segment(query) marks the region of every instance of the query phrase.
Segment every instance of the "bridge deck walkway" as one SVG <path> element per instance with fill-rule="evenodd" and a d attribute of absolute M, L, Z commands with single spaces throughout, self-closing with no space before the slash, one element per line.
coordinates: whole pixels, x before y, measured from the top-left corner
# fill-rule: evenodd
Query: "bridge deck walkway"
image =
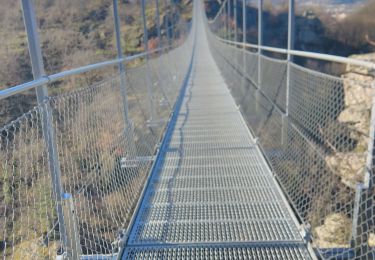
<path fill-rule="evenodd" d="M 269 167 L 244 121 L 210 52 L 204 27 L 201 22 L 197 28 L 195 51 L 190 78 L 180 100 L 180 104 L 166 136 L 165 143 L 150 179 L 148 186 L 131 230 L 123 258 L 128 259 L 266 259 L 312 259 L 303 241 L 292 213 L 275 180 Z"/>

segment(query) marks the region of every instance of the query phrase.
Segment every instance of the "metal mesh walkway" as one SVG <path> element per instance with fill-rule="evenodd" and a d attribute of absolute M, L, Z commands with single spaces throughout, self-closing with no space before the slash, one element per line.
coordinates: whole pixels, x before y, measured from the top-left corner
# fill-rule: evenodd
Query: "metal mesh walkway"
<path fill-rule="evenodd" d="M 221 74 L 210 53 L 204 26 L 197 27 L 196 46 L 190 78 L 181 100 L 177 116 L 172 119 L 171 127 L 151 178 L 132 229 L 124 255 L 124 259 L 148 259 L 152 258 L 195 259 L 311 259 L 308 251 L 304 244 L 294 219 L 254 139 L 243 120 Z"/>

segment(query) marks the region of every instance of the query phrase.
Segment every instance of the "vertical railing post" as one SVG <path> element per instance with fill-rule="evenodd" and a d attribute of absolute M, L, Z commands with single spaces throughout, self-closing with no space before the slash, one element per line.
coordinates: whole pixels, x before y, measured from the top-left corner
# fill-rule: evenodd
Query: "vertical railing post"
<path fill-rule="evenodd" d="M 118 0 L 113 0 L 113 7 L 115 34 L 117 53 L 117 58 L 119 59 L 123 59 L 123 54 L 121 44 L 120 25 L 120 21 L 118 11 Z M 118 69 L 121 77 L 121 92 L 123 96 L 124 108 L 125 123 L 129 126 L 130 122 L 128 106 L 127 95 L 125 76 L 125 69 L 124 62 L 122 62 L 118 64 Z"/>
<path fill-rule="evenodd" d="M 288 20 L 288 42 L 287 46 L 288 50 L 287 58 L 288 62 L 293 62 L 293 56 L 292 56 L 290 51 L 294 49 L 295 39 L 295 0 L 289 0 Z"/>
<path fill-rule="evenodd" d="M 168 45 L 168 49 L 170 48 L 171 44 L 171 38 L 169 24 L 171 22 L 170 15 L 171 11 L 169 7 L 167 10 L 166 21 L 166 33 Z"/>
<path fill-rule="evenodd" d="M 229 31 L 228 40 L 232 40 L 231 35 L 232 37 L 231 24 L 231 5 L 230 0 L 228 0 L 228 29 Z"/>
<path fill-rule="evenodd" d="M 156 21 L 158 40 L 158 45 L 159 53 L 161 53 L 158 59 L 159 67 L 159 69 L 162 69 L 163 65 L 161 61 L 161 56 L 162 54 L 166 54 L 162 48 L 163 48 L 163 46 L 161 34 L 160 15 L 159 6 L 159 0 L 156 0 L 155 2 L 156 14 Z M 170 107 L 171 107 L 170 102 L 165 92 L 164 87 L 164 81 L 165 79 L 163 77 L 162 82 L 161 81 L 159 77 L 160 90 L 162 91 L 163 99 L 162 104 L 163 106 L 165 102 Z"/>
<path fill-rule="evenodd" d="M 233 31 L 234 29 L 233 37 L 233 41 L 237 42 L 237 17 L 237 0 L 233 0 L 233 18 L 234 26 Z M 239 70 L 239 65 L 238 54 L 239 50 L 238 49 L 238 45 L 234 45 L 234 53 L 233 51 L 234 57 L 233 56 L 234 62 L 234 68 L 237 70 Z"/>
<path fill-rule="evenodd" d="M 242 70 L 243 74 L 243 78 L 242 78 L 244 86 L 245 86 L 246 82 L 246 76 L 245 76 L 247 72 L 246 57 L 246 48 L 245 46 L 247 38 L 246 37 L 246 30 L 247 30 L 246 26 L 247 22 L 246 15 L 246 0 L 242 0 L 242 41 L 243 45 L 242 52 L 242 62 L 243 66 Z"/>
<path fill-rule="evenodd" d="M 225 39 L 228 40 L 229 40 L 229 0 L 228 0 L 225 2 L 225 6 L 226 5 L 224 9 L 225 11 L 225 23 L 226 31 L 226 35 Z"/>
<path fill-rule="evenodd" d="M 162 47 L 161 34 L 160 17 L 159 4 L 159 0 L 157 0 L 155 1 L 156 13 L 156 20 L 157 30 L 158 40 L 159 38 L 158 47 L 160 48 Z"/>
<path fill-rule="evenodd" d="M 125 72 L 126 74 L 124 62 L 118 63 L 118 68 L 120 79 L 120 90 L 122 98 L 124 114 L 125 127 L 124 132 L 126 139 L 126 144 L 129 150 L 129 152 L 126 159 L 130 159 L 133 160 L 136 155 L 136 150 L 134 140 L 134 131 L 133 124 L 131 120 L 129 115 L 129 111 L 127 95 L 126 83 Z M 122 59 L 124 58 L 122 49 L 121 45 L 120 22 L 118 11 L 118 0 L 113 0 L 113 6 L 114 24 L 115 34 L 117 53 L 117 58 Z"/>
<path fill-rule="evenodd" d="M 356 194 L 354 203 L 352 227 L 352 238 L 351 245 L 354 249 L 354 255 L 353 259 L 372 259 L 373 255 L 372 254 L 373 252 L 370 247 L 368 241 L 369 243 L 370 234 L 374 228 L 374 199 L 375 189 L 374 185 L 375 181 L 374 157 L 375 151 L 375 97 L 372 97 L 372 104 L 369 131 L 369 141 L 367 151 L 367 155 L 363 181 L 363 183 L 358 183 L 356 189 Z"/>
<path fill-rule="evenodd" d="M 243 48 L 244 52 L 246 50 L 245 45 L 247 41 L 247 35 L 246 33 L 247 29 L 246 25 L 247 26 L 246 8 L 246 0 L 243 0 L 242 3 L 242 22 L 243 38 Z"/>
<path fill-rule="evenodd" d="M 81 253 L 79 237 L 79 232 L 75 218 L 71 197 L 67 198 L 64 194 L 61 179 L 61 174 L 56 141 L 55 132 L 53 127 L 51 107 L 48 101 L 48 90 L 46 85 L 36 87 L 36 92 L 38 104 L 40 106 L 42 119 L 42 128 L 43 136 L 46 147 L 48 159 L 48 166 L 51 176 L 54 200 L 55 200 L 60 234 L 65 254 L 68 259 L 78 259 Z M 45 77 L 44 67 L 37 26 L 36 18 L 32 0 L 22 0 L 22 7 L 23 17 L 27 35 L 28 45 L 33 75 L 35 80 Z"/>
<path fill-rule="evenodd" d="M 288 49 L 287 58 L 287 64 L 286 87 L 286 100 L 285 113 L 282 117 L 282 139 L 281 141 L 283 145 L 287 143 L 288 130 L 289 110 L 290 95 L 291 77 L 291 67 L 293 60 L 293 56 L 292 56 L 290 51 L 294 49 L 295 37 L 295 1 L 293 0 L 289 0 L 288 11 L 288 34 L 287 51 Z"/>
<path fill-rule="evenodd" d="M 260 107 L 260 90 L 262 86 L 262 70 L 261 72 L 262 64 L 261 65 L 262 57 L 262 50 L 261 48 L 263 44 L 263 0 L 258 0 L 258 83 L 257 81 L 258 85 L 256 92 L 256 112 L 258 112 Z"/>
<path fill-rule="evenodd" d="M 171 47 L 171 37 L 169 29 L 170 30 L 169 26 L 170 18 L 169 16 L 171 15 L 168 13 L 167 12 L 166 19 L 166 32 L 167 42 L 168 58 L 170 62 L 169 53 L 169 51 Z M 172 77 L 173 79 L 173 74 Z"/>
<path fill-rule="evenodd" d="M 237 25 L 237 0 L 234 0 L 234 41 L 236 41 L 237 43 L 238 39 L 238 33 L 237 28 L 238 30 Z"/>
<path fill-rule="evenodd" d="M 173 0 L 170 1 L 171 7 L 171 14 L 170 12 L 171 16 L 171 27 L 172 31 L 171 29 L 172 35 L 171 34 L 172 44 L 174 44 L 175 36 L 175 31 L 174 31 L 175 29 L 174 18 L 173 14 L 175 10 L 175 6 Z"/>
<path fill-rule="evenodd" d="M 152 123 L 155 118 L 155 109 L 153 93 L 150 71 L 149 63 L 148 44 L 148 34 L 146 16 L 145 10 L 146 8 L 146 4 L 145 0 L 141 0 L 141 12 L 143 23 L 144 39 L 144 50 L 146 53 L 145 58 L 146 56 L 146 71 L 147 75 L 146 76 L 148 96 L 150 104 L 149 109 L 150 107 L 150 117 L 148 121 L 149 124 L 153 124 Z"/>
<path fill-rule="evenodd" d="M 174 18 L 173 14 L 175 10 L 175 6 L 173 0 L 170 0 L 169 2 L 171 7 L 170 10 L 170 14 L 169 19 L 171 24 L 170 28 L 168 24 L 168 31 L 172 33 L 169 35 L 171 43 L 171 45 L 172 49 L 175 43 L 175 36 L 174 29 L 175 25 L 174 22 Z M 178 84 L 177 79 L 178 72 L 177 70 L 177 66 L 174 66 L 172 67 L 175 68 L 170 71 L 173 73 L 172 79 L 174 83 Z M 176 65 L 176 61 L 173 63 Z M 174 60 L 173 58 L 172 60 Z M 177 87 L 176 85 L 175 87 Z"/>
<path fill-rule="evenodd" d="M 231 16 L 232 9 L 235 4 L 233 2 L 233 6 L 232 7 L 231 0 L 228 0 L 229 6 L 229 22 L 230 20 L 229 27 L 229 39 L 230 41 L 234 41 L 234 27 L 232 31 L 232 22 L 230 18 Z M 232 51 L 229 53 L 234 55 L 232 56 L 231 54 L 229 57 L 230 61 L 229 61 L 231 66 L 232 65 L 236 70 L 237 66 L 237 58 L 236 60 L 237 53 L 235 48 L 237 47 L 235 44 L 233 51 L 234 49 L 233 53 Z M 235 16 L 235 12 L 233 9 L 233 20 L 237 19 L 236 18 Z M 233 83 L 229 85 L 229 89 L 233 87 Z M 234 72 L 233 67 L 231 70 Z"/>

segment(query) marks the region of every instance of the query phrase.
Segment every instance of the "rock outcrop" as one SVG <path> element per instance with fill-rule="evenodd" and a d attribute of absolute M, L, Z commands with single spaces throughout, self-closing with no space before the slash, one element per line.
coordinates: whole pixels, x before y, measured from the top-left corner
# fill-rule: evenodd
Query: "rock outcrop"
<path fill-rule="evenodd" d="M 375 247 L 375 234 L 374 233 L 370 233 L 369 237 L 368 244 L 370 247 Z"/>
<path fill-rule="evenodd" d="M 351 229 L 347 227 L 351 227 L 351 220 L 342 214 L 335 213 L 330 215 L 325 219 L 324 224 L 320 226 L 315 229 L 315 233 L 316 237 L 315 242 L 316 246 L 320 248 L 342 248 L 349 247 L 349 243 Z"/>
<path fill-rule="evenodd" d="M 349 135 L 347 139 L 355 140 L 356 145 L 350 150 L 345 152 L 337 151 L 327 156 L 326 159 L 327 164 L 340 176 L 345 184 L 353 188 L 355 187 L 356 183 L 363 181 L 369 140 L 369 132 L 371 111 L 375 94 L 374 81 L 375 71 L 367 68 L 352 65 L 348 65 L 345 74 L 343 75 L 344 101 L 344 107 L 337 119 L 338 122 L 346 126 L 349 130 Z M 375 61 L 375 53 L 371 54 L 351 56 L 357 59 Z"/>

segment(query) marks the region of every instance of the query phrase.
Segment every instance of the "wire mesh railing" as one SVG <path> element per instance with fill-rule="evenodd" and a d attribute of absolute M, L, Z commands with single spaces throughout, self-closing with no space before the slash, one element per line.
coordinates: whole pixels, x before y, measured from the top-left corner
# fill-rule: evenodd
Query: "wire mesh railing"
<path fill-rule="evenodd" d="M 145 54 L 123 59 L 126 67 L 122 70 L 111 70 L 111 76 L 95 83 L 86 84 L 60 94 L 47 96 L 39 100 L 36 106 L 13 121 L 0 128 L 0 256 L 5 259 L 54 259 L 58 257 L 77 259 L 83 256 L 90 257 L 113 257 L 118 253 L 126 239 L 131 219 L 154 161 L 156 153 L 190 63 L 193 39 L 190 33 L 190 22 L 177 19 L 178 23 L 172 23 L 170 30 L 175 35 L 164 42 L 171 44 Z M 118 61 L 75 69 L 62 75 L 58 74 L 37 79 L 28 86 L 20 86 L 0 92 L 2 98 L 9 98 L 25 90 L 53 82 L 54 78 L 64 77 L 85 71 L 116 65 Z"/>
<path fill-rule="evenodd" d="M 375 255 L 375 239 L 374 169 L 373 165 L 374 155 L 374 104 L 373 76 L 354 75 L 353 71 L 359 71 L 367 66 L 374 68 L 374 64 L 350 65 L 341 77 L 334 76 L 312 70 L 288 60 L 278 59 L 267 56 L 264 51 L 274 50 L 284 55 L 297 52 L 234 41 L 235 24 L 238 19 L 232 16 L 233 12 L 225 1 L 214 20 L 208 22 L 207 28 L 212 52 L 243 115 L 252 131 L 256 135 L 276 178 L 282 187 L 303 227 L 306 240 L 311 242 L 318 255 L 324 259 L 373 259 Z M 301 53 L 301 57 L 307 57 L 329 61 L 331 57 L 315 54 Z M 332 62 L 341 62 L 351 64 L 358 62 L 340 57 L 333 57 Z"/>
<path fill-rule="evenodd" d="M 186 23 L 177 23 L 179 16 L 171 15 L 164 37 L 164 43 L 171 44 L 152 52 L 140 55 L 134 64 L 129 63 L 108 79 L 57 95 L 47 96 L 40 87 L 63 75 L 45 77 L 41 74 L 31 84 L 0 92 L 2 98 L 37 87 L 39 95 L 38 105 L 0 129 L 0 159 L 1 163 L 0 186 L 0 252 L 3 258 L 28 259 L 66 257 L 74 260 L 83 255 L 109 257 L 116 254 L 127 236 L 128 228 L 155 158 L 156 153 L 190 62 L 193 46 L 193 38 Z M 234 37 L 238 38 L 238 27 L 229 15 L 240 12 L 225 9 L 240 5 L 226 5 L 225 1 L 219 13 L 210 25 L 209 39 L 213 54 L 250 128 L 257 137 L 265 155 L 296 214 L 304 228 L 305 239 L 312 244 L 321 257 L 327 259 L 374 259 L 375 250 L 373 141 L 375 116 L 373 77 L 353 78 L 350 73 L 340 77 L 314 71 L 292 62 L 290 58 L 282 60 L 269 57 L 261 51 L 272 47 L 256 46 L 258 52 L 252 52 L 254 45 L 230 41 Z M 84 72 L 127 61 L 119 55 L 118 59 L 92 67 L 85 67 Z M 279 50 L 280 54 L 287 55 L 293 50 Z M 337 56 L 333 61 L 347 61 Z M 333 57 L 321 56 L 326 60 Z"/>

